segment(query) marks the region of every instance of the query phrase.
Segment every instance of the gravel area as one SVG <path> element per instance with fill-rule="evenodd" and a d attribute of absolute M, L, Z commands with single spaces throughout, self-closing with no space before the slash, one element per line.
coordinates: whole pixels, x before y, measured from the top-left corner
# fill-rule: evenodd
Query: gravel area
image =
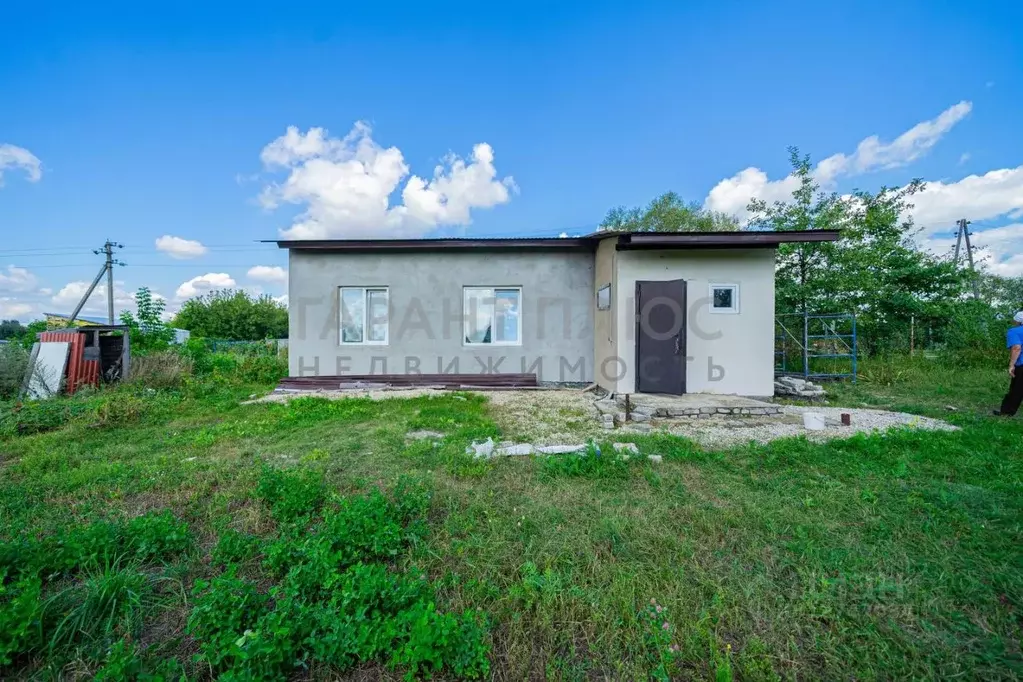
<path fill-rule="evenodd" d="M 859 433 L 874 433 L 902 427 L 918 429 L 953 431 L 959 428 L 940 420 L 904 413 L 860 408 L 785 406 L 781 417 L 726 417 L 703 420 L 665 421 L 656 426 L 671 433 L 689 438 L 708 448 L 719 449 L 745 444 L 751 441 L 765 443 L 779 438 L 803 436 L 814 442 L 822 442 L 837 438 L 847 438 Z M 809 431 L 803 425 L 803 412 L 813 412 L 825 416 L 826 428 L 820 431 Z M 843 426 L 840 422 L 842 413 L 851 414 L 851 426 Z"/>
<path fill-rule="evenodd" d="M 752 441 L 764 443 L 780 438 L 802 436 L 816 442 L 903 427 L 920 429 L 953 431 L 959 428 L 940 420 L 905 413 L 859 408 L 784 406 L 782 414 L 777 416 L 740 416 L 718 415 L 705 419 L 656 419 L 647 423 L 656 431 L 665 431 L 691 439 L 708 448 L 721 449 L 745 444 Z M 610 431 L 602 430 L 592 394 L 573 389 L 531 391 L 492 391 L 483 393 L 493 405 L 493 415 L 506 439 L 543 445 L 585 442 L 589 439 L 613 439 L 618 434 L 631 433 L 632 427 L 628 426 Z M 355 390 L 288 393 L 271 393 L 244 403 L 283 402 L 299 397 L 311 396 L 332 399 L 362 397 L 377 400 L 408 398 L 430 395 L 450 395 L 449 391 L 413 388 L 386 390 Z M 820 431 L 809 431 L 803 425 L 803 412 L 815 412 L 825 416 L 826 428 Z M 842 426 L 840 420 L 842 413 L 851 414 L 851 426 Z"/>

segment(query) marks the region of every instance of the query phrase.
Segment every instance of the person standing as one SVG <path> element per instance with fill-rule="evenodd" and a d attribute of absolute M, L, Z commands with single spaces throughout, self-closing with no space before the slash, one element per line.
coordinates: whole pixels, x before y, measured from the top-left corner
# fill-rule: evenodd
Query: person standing
<path fill-rule="evenodd" d="M 1008 391 L 1003 400 L 1000 409 L 993 413 L 997 415 L 1008 416 L 1014 416 L 1023 402 L 1023 353 L 1021 349 L 1023 345 L 1023 310 L 1013 316 L 1013 326 L 1007 331 L 1007 347 L 1010 352 L 1009 366 L 1008 371 L 1010 378 L 1010 383 Z"/>

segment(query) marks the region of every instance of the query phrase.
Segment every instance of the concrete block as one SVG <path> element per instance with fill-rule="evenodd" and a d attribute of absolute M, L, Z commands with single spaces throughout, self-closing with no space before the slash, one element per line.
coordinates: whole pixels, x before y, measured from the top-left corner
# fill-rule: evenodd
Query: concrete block
<path fill-rule="evenodd" d="M 632 415 L 632 421 L 637 422 L 645 422 L 651 419 L 650 415 L 644 413 L 634 412 Z"/>
<path fill-rule="evenodd" d="M 537 446 L 533 450 L 539 454 L 563 454 L 583 451 L 587 448 L 585 444 L 579 444 L 575 445 L 559 445 Z"/>
<path fill-rule="evenodd" d="M 717 412 L 717 408 L 713 407 L 699 407 L 700 414 L 713 414 Z"/>
<path fill-rule="evenodd" d="M 529 444 L 517 444 L 498 448 L 497 449 L 497 454 L 505 456 L 523 456 L 532 454 L 534 450 L 533 445 Z"/>
<path fill-rule="evenodd" d="M 615 451 L 621 452 L 629 452 L 638 453 L 639 451 L 638 446 L 633 443 L 626 443 L 616 442 L 612 444 Z"/>

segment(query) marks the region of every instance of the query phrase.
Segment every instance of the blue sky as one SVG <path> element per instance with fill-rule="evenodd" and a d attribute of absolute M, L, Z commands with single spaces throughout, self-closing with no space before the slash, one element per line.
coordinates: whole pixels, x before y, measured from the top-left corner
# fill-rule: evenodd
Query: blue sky
<path fill-rule="evenodd" d="M 957 3 L 935 2 L 750 3 L 746 2 L 273 4 L 178 3 L 174 11 L 140 12 L 136 3 L 83 11 L 80 3 L 4 9 L 0 47 L 0 317 L 32 318 L 44 310 L 69 311 L 101 263 L 90 251 L 108 238 L 125 243 L 115 289 L 119 307 L 130 307 L 130 291 L 147 284 L 176 308 L 185 297 L 227 284 L 279 296 L 286 294 L 283 254 L 254 240 L 290 236 L 558 235 L 592 230 L 612 205 L 638 205 L 669 189 L 711 207 L 740 213 L 749 196 L 785 197 L 788 144 L 829 162 L 818 174 L 837 191 L 902 184 L 917 176 L 933 184 L 918 200 L 917 214 L 927 248 L 948 248 L 948 228 L 957 217 L 970 217 L 993 271 L 1023 275 L 1023 7 L 1018 2 Z M 87 308 L 106 310 L 100 295 Z"/>

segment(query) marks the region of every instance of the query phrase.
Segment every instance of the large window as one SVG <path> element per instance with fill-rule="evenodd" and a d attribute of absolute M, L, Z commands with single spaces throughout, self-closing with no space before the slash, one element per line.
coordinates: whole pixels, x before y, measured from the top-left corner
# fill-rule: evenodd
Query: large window
<path fill-rule="evenodd" d="M 521 315 L 521 287 L 465 287 L 464 292 L 464 341 L 466 345 L 521 345 L 522 328 Z"/>
<path fill-rule="evenodd" d="M 710 313 L 722 314 L 734 314 L 739 312 L 739 288 L 737 284 L 715 284 L 711 283 L 709 289 L 709 294 L 711 301 Z"/>
<path fill-rule="evenodd" d="M 388 301 L 388 289 L 382 288 L 342 287 L 340 291 L 340 344 L 372 344 L 385 345 L 388 341 L 388 324 L 389 320 Z"/>

